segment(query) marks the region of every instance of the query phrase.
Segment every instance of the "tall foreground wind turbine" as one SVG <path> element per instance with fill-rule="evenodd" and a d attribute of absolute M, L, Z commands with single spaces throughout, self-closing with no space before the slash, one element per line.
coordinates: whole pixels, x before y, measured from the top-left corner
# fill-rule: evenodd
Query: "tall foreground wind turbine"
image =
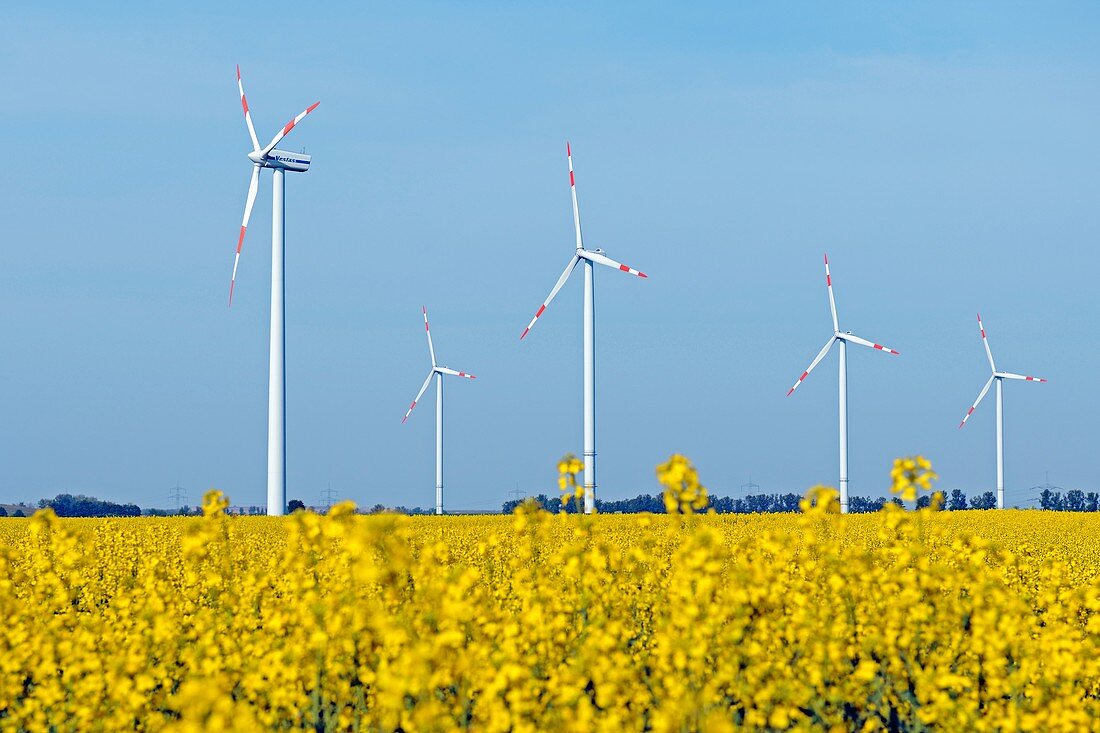
<path fill-rule="evenodd" d="M 825 265 L 826 282 L 833 327 L 833 334 L 822 349 L 788 392 L 787 396 L 791 395 L 821 361 L 834 343 L 838 343 L 839 355 L 839 482 L 841 513 L 847 513 L 849 505 L 848 496 L 848 453 L 847 396 L 847 358 L 846 349 L 848 342 L 861 345 L 895 355 L 899 355 L 897 351 L 854 335 L 850 332 L 840 332 L 827 254 L 824 259 Z"/>
<path fill-rule="evenodd" d="M 443 515 L 443 375 L 449 375 L 471 379 L 475 379 L 475 375 L 437 365 L 434 351 L 426 308 L 422 307 L 424 322 L 432 368 L 418 393 L 403 418 L 402 423 L 406 421 L 433 379 L 433 375 L 436 379 L 436 494 L 436 507 L 435 514 Z"/>
<path fill-rule="evenodd" d="M 284 171 L 306 172 L 310 164 L 310 156 L 276 149 L 276 145 L 306 116 L 319 106 L 317 101 L 290 121 L 262 149 L 258 141 L 246 99 L 238 65 L 237 81 L 246 124 L 253 148 L 247 157 L 254 163 L 235 255 L 229 295 L 229 306 L 232 302 L 236 275 L 246 231 L 257 193 L 260 170 L 267 167 L 273 170 L 272 257 L 271 284 L 269 380 L 268 460 L 267 515 L 283 515 L 286 511 L 285 422 L 285 343 L 284 320 Z"/>
<path fill-rule="evenodd" d="M 979 313 L 977 318 L 982 340 L 992 372 L 991 376 L 982 389 L 978 397 L 969 409 L 959 425 L 959 430 L 963 427 L 987 393 L 992 383 L 996 382 L 996 444 L 997 466 L 997 481 L 996 485 L 997 505 L 999 509 L 1004 509 L 1004 459 L 1003 426 L 1003 406 L 1002 385 L 1003 379 L 1012 379 L 1036 382 L 1046 382 L 1046 379 L 1012 373 L 997 371 L 981 318 Z"/>
<path fill-rule="evenodd" d="M 527 335 L 567 280 L 578 263 L 584 263 L 583 345 L 584 462 L 584 484 L 585 514 L 594 511 L 596 482 L 595 473 L 595 385 L 593 264 L 601 264 L 646 279 L 645 274 L 605 256 L 602 249 L 586 250 L 583 243 L 570 145 L 567 141 L 567 154 L 576 243 L 576 250 L 561 276 L 521 336 L 521 340 Z"/>

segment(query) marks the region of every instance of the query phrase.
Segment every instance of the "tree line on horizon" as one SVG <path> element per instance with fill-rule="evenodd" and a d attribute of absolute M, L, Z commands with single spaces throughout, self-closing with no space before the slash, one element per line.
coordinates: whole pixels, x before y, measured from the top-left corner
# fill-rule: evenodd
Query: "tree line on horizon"
<path fill-rule="evenodd" d="M 132 503 L 123 504 L 88 496 L 62 493 L 51 499 L 40 499 L 38 508 L 51 508 L 58 517 L 110 517 L 201 515 L 201 509 L 185 506 L 175 510 L 143 509 Z M 802 495 L 790 492 L 752 494 L 742 497 L 712 497 L 707 507 L 720 514 L 786 513 L 798 511 Z M 1075 489 L 1063 492 L 1044 489 L 1039 498 L 1039 508 L 1051 511 L 1087 512 L 1100 511 L 1100 493 Z M 596 510 L 603 514 L 665 513 L 665 506 L 661 495 L 641 494 L 632 498 L 616 500 L 596 499 Z M 991 490 L 969 497 L 961 489 L 954 489 L 945 493 L 943 510 L 992 509 L 996 508 L 996 494 Z M 563 503 L 560 497 L 539 494 L 533 497 L 506 501 L 501 508 L 502 513 L 510 514 L 524 501 L 533 500 L 549 513 L 577 513 L 576 502 Z M 879 511 L 888 501 L 904 507 L 900 498 L 850 496 L 849 513 L 869 513 Z M 392 513 L 410 515 L 429 515 L 435 513 L 429 508 L 397 506 L 392 508 L 378 503 L 370 508 L 360 508 L 360 514 Z M 21 517 L 27 514 L 20 509 L 10 513 L 0 505 L 0 517 Z M 291 500 L 287 510 L 312 510 L 299 500 Z M 264 507 L 247 507 L 244 513 L 251 515 L 265 514 Z M 917 508 L 928 507 L 931 501 L 930 496 L 921 496 L 917 502 Z"/>
<path fill-rule="evenodd" d="M 712 497 L 707 508 L 719 514 L 740 514 L 797 512 L 803 495 L 789 492 L 752 494 L 742 497 Z M 1098 493 L 1071 489 L 1064 499 L 1060 492 L 1045 490 L 1040 497 L 1040 507 L 1045 510 L 1094 512 L 1100 510 Z M 666 513 L 661 495 L 641 494 L 633 498 L 618 500 L 596 500 L 596 510 L 601 513 Z M 985 491 L 970 497 L 959 488 L 944 492 L 943 510 L 954 511 L 971 509 L 980 510 L 995 509 L 997 504 L 995 491 Z M 849 513 L 870 513 L 880 511 L 887 502 L 905 506 L 900 498 L 849 496 Z M 575 503 L 567 503 L 564 507 L 560 498 L 541 494 L 530 498 L 551 513 L 572 513 L 577 511 Z M 504 501 L 501 512 L 509 514 L 526 499 Z M 925 495 L 918 497 L 916 508 L 930 507 L 932 497 Z"/>

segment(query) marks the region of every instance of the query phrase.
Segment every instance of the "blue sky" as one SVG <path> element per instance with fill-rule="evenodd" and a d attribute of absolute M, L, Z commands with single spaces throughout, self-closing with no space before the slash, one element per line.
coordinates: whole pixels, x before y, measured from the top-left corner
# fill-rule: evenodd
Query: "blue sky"
<path fill-rule="evenodd" d="M 294 3 L 232 4 L 195 2 L 169 9 L 138 4 L 7 4 L 0 12 L 0 65 L 6 70 L 0 316 L 3 345 L 0 500 L 30 500 L 67 490 L 162 506 L 177 479 L 196 497 L 214 485 L 243 505 L 264 502 L 271 177 L 263 176 L 231 312 L 224 302 L 250 169 L 233 68 L 239 62 L 261 140 L 315 99 L 322 104 L 284 143 L 313 154 L 313 170 L 287 179 L 288 494 L 316 503 L 327 485 L 357 502 L 430 506 L 434 496 L 434 418 L 430 399 L 403 427 L 401 417 L 429 367 L 418 309 L 428 306 L 440 360 L 480 378 L 448 385 L 447 503 L 453 507 L 496 507 L 514 489 L 552 492 L 556 458 L 581 449 L 580 277 L 569 283 L 527 341 L 517 337 L 567 261 L 573 245 L 564 140 L 572 140 L 586 242 L 650 274 L 645 282 L 601 268 L 596 279 L 599 484 L 606 498 L 655 490 L 653 467 L 674 451 L 689 454 L 714 494 L 734 493 L 750 476 L 766 490 L 783 492 L 836 481 L 836 356 L 831 355 L 790 399 L 783 396 L 831 332 L 820 256 L 830 254 L 842 327 L 899 349 L 900 358 L 859 349 L 849 351 L 851 492 L 881 495 L 892 457 L 920 452 L 931 458 L 947 489 L 988 490 L 994 481 L 994 410 L 988 397 L 962 432 L 956 426 L 989 374 L 973 315 L 981 310 L 1000 368 L 1048 377 L 1049 384 L 1008 383 L 1005 389 L 1008 499 L 1022 502 L 1046 476 L 1062 487 L 1095 489 L 1096 309 L 1100 9 L 1090 4 L 896 3 L 625 4 L 328 4 L 323 10 Z"/>

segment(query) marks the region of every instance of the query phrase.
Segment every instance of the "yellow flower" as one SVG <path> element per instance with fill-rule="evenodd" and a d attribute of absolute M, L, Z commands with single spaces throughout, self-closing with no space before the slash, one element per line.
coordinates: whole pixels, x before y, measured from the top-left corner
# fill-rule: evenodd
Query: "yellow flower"
<path fill-rule="evenodd" d="M 818 485 L 809 489 L 799 504 L 800 509 L 803 513 L 814 514 L 840 513 L 839 493 L 835 488 L 822 485 Z"/>
<path fill-rule="evenodd" d="M 697 471 L 690 461 L 683 455 L 673 454 L 667 462 L 656 466 L 657 480 L 664 486 L 663 499 L 667 512 L 689 514 L 705 509 L 709 504 L 708 492 L 699 482 Z"/>
<path fill-rule="evenodd" d="M 209 494 L 207 517 L 59 518 L 47 509 L 28 519 L 0 518 L 0 728 L 7 730 L 146 730 L 150 731 L 361 730 L 667 731 L 804 730 L 1094 730 L 1100 711 L 1100 618 L 1100 513 L 1017 511 L 906 512 L 890 503 L 884 512 L 836 518 L 837 490 L 817 485 L 802 500 L 806 515 L 552 516 L 530 501 L 510 516 L 357 516 L 348 502 L 323 515 L 224 518 L 225 496 Z M 690 461 L 675 456 L 657 469 L 671 512 L 706 499 Z M 917 456 L 895 465 L 918 491 L 931 465 Z M 574 493 L 581 466 L 563 460 Z"/>
<path fill-rule="evenodd" d="M 891 492 L 899 496 L 904 501 L 916 501 L 920 491 L 931 491 L 931 481 L 938 479 L 938 475 L 931 470 L 931 463 L 922 456 L 895 459 L 890 475 L 892 481 Z"/>

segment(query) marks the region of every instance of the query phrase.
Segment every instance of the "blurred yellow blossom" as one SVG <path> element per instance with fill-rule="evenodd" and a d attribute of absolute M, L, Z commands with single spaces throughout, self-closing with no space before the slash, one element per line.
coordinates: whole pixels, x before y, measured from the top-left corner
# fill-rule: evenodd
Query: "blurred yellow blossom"
<path fill-rule="evenodd" d="M 699 482 L 697 471 L 689 459 L 679 454 L 673 454 L 666 463 L 656 466 L 657 479 L 664 488 L 662 497 L 668 514 L 676 513 L 691 514 L 705 509 L 709 503 L 708 491 Z"/>
<path fill-rule="evenodd" d="M 892 483 L 891 491 L 905 501 L 917 501 L 919 491 L 932 491 L 931 482 L 938 479 L 938 475 L 932 470 L 930 462 L 922 456 L 895 459 L 890 475 Z"/>

